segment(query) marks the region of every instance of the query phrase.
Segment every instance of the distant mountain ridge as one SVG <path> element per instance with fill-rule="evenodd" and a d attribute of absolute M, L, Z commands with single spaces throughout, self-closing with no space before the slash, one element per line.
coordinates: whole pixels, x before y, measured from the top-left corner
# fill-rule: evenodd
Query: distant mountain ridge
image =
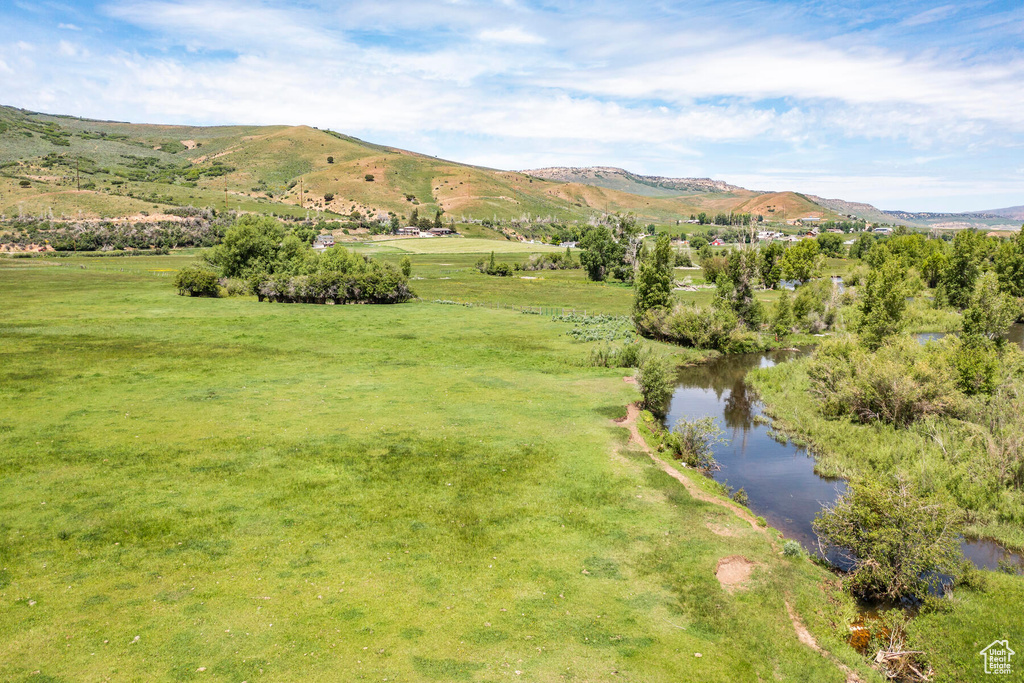
<path fill-rule="evenodd" d="M 997 219 L 1005 217 L 1003 216 L 988 212 L 914 212 L 898 210 L 888 210 L 883 212 L 892 217 L 910 221 L 921 220 L 957 220 L 980 219 Z"/>
<path fill-rule="evenodd" d="M 1024 205 L 1016 206 L 997 209 L 992 209 L 982 212 L 984 213 L 1019 221 L 1024 221 Z"/>
<path fill-rule="evenodd" d="M 550 167 L 520 171 L 527 175 L 548 180 L 594 185 L 646 196 L 677 196 L 685 194 L 712 192 L 728 192 L 739 191 L 743 189 L 720 180 L 708 178 L 673 178 L 636 174 L 618 167 L 592 166 L 594 167 Z"/>
<path fill-rule="evenodd" d="M 909 227 L 932 228 L 961 228 L 970 227 L 985 229 L 1014 227 L 1006 224 L 1006 220 L 1024 220 L 1024 206 L 969 212 L 916 212 L 900 210 L 883 210 L 866 203 L 851 202 L 839 199 L 828 199 L 808 194 L 810 200 L 841 215 L 854 216 L 875 223 L 884 223 L 903 224 Z"/>
<path fill-rule="evenodd" d="M 891 222 L 893 217 L 888 213 L 870 204 L 861 202 L 852 202 L 840 199 L 832 199 L 811 195 L 807 195 L 810 200 L 835 212 L 845 216 L 854 216 L 871 222 L 880 223 Z"/>

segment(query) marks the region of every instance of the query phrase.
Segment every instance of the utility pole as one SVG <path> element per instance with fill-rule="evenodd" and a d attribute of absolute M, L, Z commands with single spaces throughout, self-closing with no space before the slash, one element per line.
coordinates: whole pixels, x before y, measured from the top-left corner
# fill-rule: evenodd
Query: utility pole
<path fill-rule="evenodd" d="M 300 207 L 304 207 L 304 198 L 303 181 L 300 176 L 299 185 L 300 189 L 299 194 L 299 203 Z"/>

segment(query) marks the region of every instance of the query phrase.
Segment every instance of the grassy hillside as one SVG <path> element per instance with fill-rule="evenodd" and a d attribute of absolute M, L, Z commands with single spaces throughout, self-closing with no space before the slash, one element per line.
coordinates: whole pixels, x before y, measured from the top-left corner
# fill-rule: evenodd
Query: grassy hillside
<path fill-rule="evenodd" d="M 302 126 L 241 126 L 199 127 L 129 124 L 32 113 L 0 106 L 0 212 L 6 216 L 107 217 L 158 213 L 176 204 L 302 216 L 319 212 L 330 218 L 358 212 L 371 216 L 394 213 L 406 219 L 414 209 L 430 217 L 440 208 L 452 219 L 550 219 L 560 221 L 583 221 L 606 213 L 634 212 L 642 222 L 669 224 L 699 211 L 730 212 L 776 208 L 765 217 L 783 219 L 823 211 L 814 204 L 741 190 L 691 193 L 674 196 L 642 196 L 667 194 L 643 184 L 629 183 L 618 189 L 590 184 L 549 181 L 519 173 L 470 166 L 366 142 L 334 132 Z"/>
<path fill-rule="evenodd" d="M 760 214 L 769 219 L 783 219 L 800 218 L 810 216 L 821 218 L 828 216 L 833 218 L 833 213 L 823 207 L 816 204 L 803 194 L 788 191 L 762 194 L 745 201 L 739 207 L 737 211 L 754 214 Z"/>

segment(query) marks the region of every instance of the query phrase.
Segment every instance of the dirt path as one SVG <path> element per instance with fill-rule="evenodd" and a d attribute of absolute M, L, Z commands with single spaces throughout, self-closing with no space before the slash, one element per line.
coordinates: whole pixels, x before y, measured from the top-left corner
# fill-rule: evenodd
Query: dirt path
<path fill-rule="evenodd" d="M 637 422 L 641 410 L 636 404 L 628 404 L 626 418 L 613 421 L 618 426 L 628 428 L 630 435 L 630 441 L 640 447 L 654 462 L 661 470 L 681 483 L 693 498 L 728 509 L 738 517 L 747 522 L 758 532 L 767 535 L 767 528 L 759 526 L 755 518 L 748 512 L 732 502 L 704 491 L 695 483 L 672 466 L 659 458 L 641 436 Z M 847 683 L 863 683 L 855 672 L 829 652 L 819 646 L 814 637 L 804 625 L 788 599 L 784 597 L 784 603 L 790 620 L 799 641 L 830 661 L 845 674 Z M 635 383 L 635 378 L 623 377 L 627 383 Z M 775 547 L 774 539 L 771 546 Z"/>
<path fill-rule="evenodd" d="M 813 636 L 804 625 L 795 611 L 787 600 L 785 604 L 790 620 L 794 627 L 800 642 L 814 650 L 830 661 L 845 674 L 847 683 L 862 683 L 862 681 L 856 673 L 830 653 L 819 646 Z"/>
<path fill-rule="evenodd" d="M 664 472 L 681 483 L 691 496 L 699 500 L 726 508 L 748 523 L 756 530 L 762 534 L 766 533 L 766 529 L 757 525 L 756 519 L 748 512 L 731 502 L 711 494 L 705 491 L 674 467 L 657 457 L 641 436 L 636 422 L 640 412 L 637 404 L 629 404 L 626 418 L 614 422 L 620 426 L 625 427 L 630 431 L 630 441 L 640 446 L 657 465 Z M 634 378 L 626 378 L 627 382 Z"/>

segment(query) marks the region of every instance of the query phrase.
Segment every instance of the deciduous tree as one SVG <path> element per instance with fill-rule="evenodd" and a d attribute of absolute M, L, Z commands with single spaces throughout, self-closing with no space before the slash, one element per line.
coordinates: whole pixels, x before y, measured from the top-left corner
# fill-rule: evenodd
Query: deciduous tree
<path fill-rule="evenodd" d="M 868 348 L 876 349 L 887 339 L 894 336 L 903 328 L 906 299 L 904 283 L 904 273 L 900 268 L 897 260 L 889 257 L 879 267 L 871 268 L 862 292 L 861 311 L 862 315 L 859 330 L 863 342 Z"/>
<path fill-rule="evenodd" d="M 655 307 L 667 307 L 671 299 L 672 272 L 672 254 L 669 235 L 663 234 L 657 237 L 654 250 L 643 258 L 641 262 L 638 275 L 635 281 L 634 315 L 641 315 L 648 310 Z"/>
<path fill-rule="evenodd" d="M 824 508 L 812 524 L 822 544 L 843 551 L 852 566 L 847 580 L 853 593 L 867 597 L 895 600 L 924 597 L 927 593 L 929 575 L 940 573 L 956 578 L 963 563 L 958 544 L 963 524 L 961 515 L 954 507 L 939 500 L 927 497 L 902 480 L 888 486 L 875 480 L 855 483 L 834 505 Z"/>

